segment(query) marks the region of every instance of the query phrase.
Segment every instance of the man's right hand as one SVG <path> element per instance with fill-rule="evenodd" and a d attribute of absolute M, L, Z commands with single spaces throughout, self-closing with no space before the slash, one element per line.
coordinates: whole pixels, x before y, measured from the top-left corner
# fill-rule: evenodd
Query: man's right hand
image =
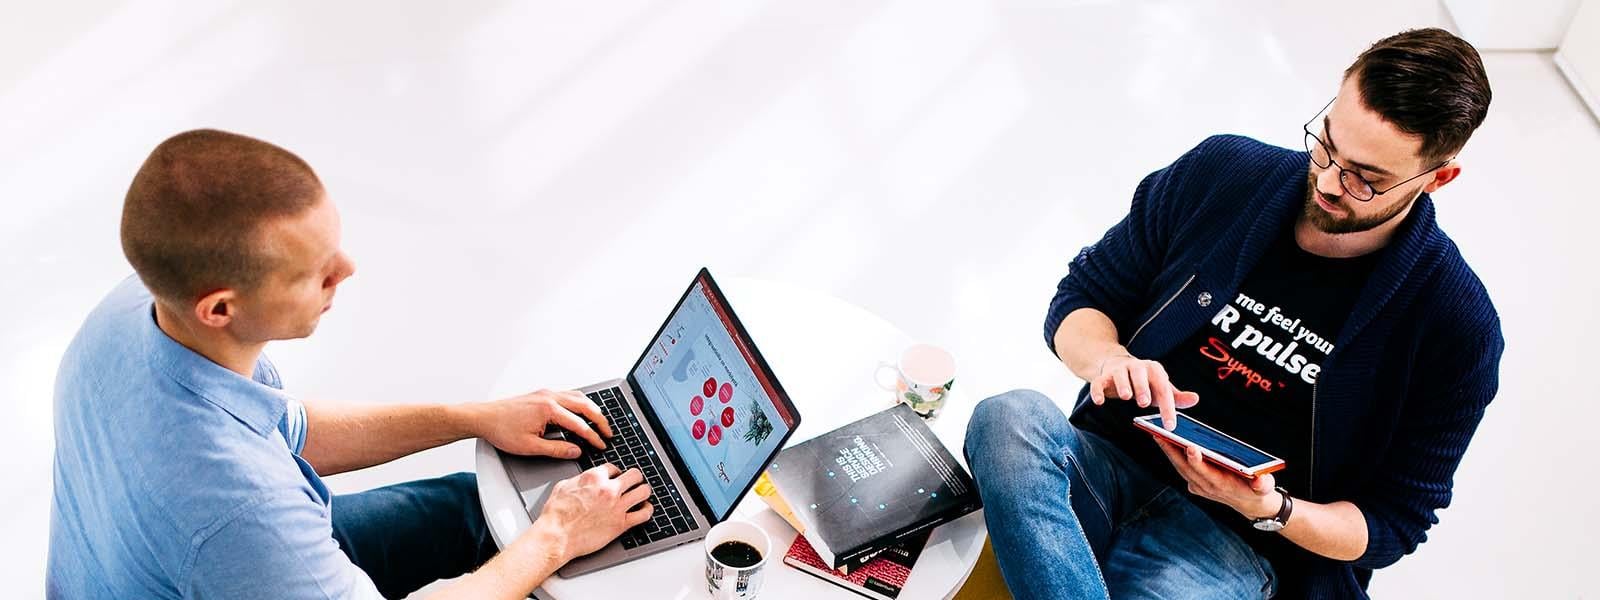
<path fill-rule="evenodd" d="M 508 600 L 525 598 L 547 578 L 572 559 L 591 553 L 605 546 L 626 530 L 648 520 L 654 508 L 649 504 L 650 489 L 637 469 L 621 472 L 615 465 L 607 464 L 586 471 L 575 477 L 556 482 L 540 514 L 531 527 L 476 571 L 460 578 L 433 597 L 452 599 L 502 598 Z"/>
<path fill-rule="evenodd" d="M 1138 359 L 1127 354 L 1116 354 L 1103 359 L 1098 372 L 1090 382 L 1090 396 L 1095 405 L 1102 405 L 1109 396 L 1132 401 L 1141 407 L 1158 406 L 1163 427 L 1170 431 L 1176 428 L 1176 409 L 1192 407 L 1199 402 L 1199 396 L 1195 393 L 1176 389 L 1172 384 L 1164 368 L 1156 361 Z"/>
<path fill-rule="evenodd" d="M 618 537 L 626 530 L 650 520 L 654 508 L 648 501 L 651 490 L 640 471 L 634 468 L 624 472 L 610 463 L 584 471 L 579 476 L 556 482 L 533 528 L 550 534 L 562 563 L 598 550 Z"/>

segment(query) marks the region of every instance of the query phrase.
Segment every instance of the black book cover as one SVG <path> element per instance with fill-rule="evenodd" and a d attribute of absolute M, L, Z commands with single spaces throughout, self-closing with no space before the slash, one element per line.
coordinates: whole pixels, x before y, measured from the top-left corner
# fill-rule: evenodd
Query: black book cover
<path fill-rule="evenodd" d="M 900 539 L 977 510 L 981 505 L 971 477 L 929 429 L 925 422 L 903 403 L 782 451 L 767 471 L 779 493 L 806 527 L 803 534 L 826 564 L 836 569 L 860 556 L 891 546 Z"/>

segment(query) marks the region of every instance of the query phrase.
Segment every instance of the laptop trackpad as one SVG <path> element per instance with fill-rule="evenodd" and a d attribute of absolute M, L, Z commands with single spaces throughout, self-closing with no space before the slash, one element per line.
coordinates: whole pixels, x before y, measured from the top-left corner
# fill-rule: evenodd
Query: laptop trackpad
<path fill-rule="evenodd" d="M 558 460 L 545 457 L 528 457 L 511 455 L 502 452 L 501 456 L 511 480 L 521 497 L 531 519 L 536 519 L 556 482 L 579 475 L 582 471 L 576 462 L 568 460 Z"/>

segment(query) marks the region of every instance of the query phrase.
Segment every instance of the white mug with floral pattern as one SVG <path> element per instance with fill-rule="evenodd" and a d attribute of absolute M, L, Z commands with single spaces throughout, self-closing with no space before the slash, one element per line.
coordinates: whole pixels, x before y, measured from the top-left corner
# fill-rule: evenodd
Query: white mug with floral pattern
<path fill-rule="evenodd" d="M 886 390 L 894 392 L 896 401 L 907 404 L 916 412 L 925 418 L 932 418 L 942 408 L 954 382 L 955 364 L 953 356 L 947 350 L 928 344 L 916 344 L 906 349 L 902 354 L 898 363 L 884 362 L 880 364 L 875 374 L 878 385 Z M 895 378 L 891 381 L 885 378 L 885 373 L 893 373 Z"/>

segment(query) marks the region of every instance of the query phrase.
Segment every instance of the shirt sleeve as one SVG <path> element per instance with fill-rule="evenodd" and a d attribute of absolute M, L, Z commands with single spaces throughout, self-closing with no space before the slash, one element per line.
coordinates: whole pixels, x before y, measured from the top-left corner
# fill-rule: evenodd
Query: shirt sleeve
<path fill-rule="evenodd" d="M 284 598 L 321 599 L 365 599 L 382 598 L 370 578 L 343 553 L 334 539 L 328 521 L 320 517 L 318 506 L 281 501 L 282 506 L 252 506 L 199 541 L 193 551 L 193 558 L 180 584 L 183 598 L 271 599 Z"/>
<path fill-rule="evenodd" d="M 285 395 L 287 407 L 284 418 L 280 425 L 280 431 L 292 452 L 297 455 L 301 454 L 305 446 L 307 435 L 307 419 L 306 410 L 302 402 L 293 397 Z"/>

